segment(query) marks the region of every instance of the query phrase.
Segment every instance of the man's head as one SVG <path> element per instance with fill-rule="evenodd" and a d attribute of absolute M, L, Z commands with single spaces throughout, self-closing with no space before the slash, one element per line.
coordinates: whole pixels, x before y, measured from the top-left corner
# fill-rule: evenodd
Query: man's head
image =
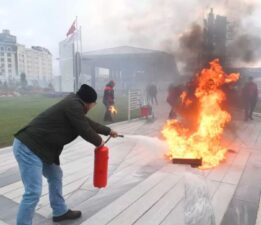
<path fill-rule="evenodd" d="M 80 88 L 76 94 L 80 97 L 83 102 L 84 100 L 85 105 L 85 109 L 86 113 L 92 108 L 96 105 L 97 95 L 96 91 L 90 86 L 86 84 L 83 84 Z"/>
<path fill-rule="evenodd" d="M 112 79 L 108 84 L 108 86 L 114 87 L 115 85 L 115 83 Z"/>

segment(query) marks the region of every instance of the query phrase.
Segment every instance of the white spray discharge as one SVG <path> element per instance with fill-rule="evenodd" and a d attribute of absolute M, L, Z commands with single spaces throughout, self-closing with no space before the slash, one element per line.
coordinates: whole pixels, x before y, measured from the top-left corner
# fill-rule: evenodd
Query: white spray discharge
<path fill-rule="evenodd" d="M 207 185 L 205 180 L 204 177 L 190 173 L 186 173 L 185 178 L 185 203 L 184 208 L 185 220 L 185 224 L 188 225 L 215 225 L 215 220 L 213 208 L 211 204 L 210 196 L 209 193 Z"/>
<path fill-rule="evenodd" d="M 152 137 L 140 135 L 124 135 L 125 141 L 128 142 L 132 142 L 136 143 L 139 148 L 140 146 L 140 149 L 154 155 L 156 157 L 160 159 L 163 159 L 168 149 L 168 145 L 167 144 L 164 140 L 160 140 L 160 139 L 156 137 Z"/>

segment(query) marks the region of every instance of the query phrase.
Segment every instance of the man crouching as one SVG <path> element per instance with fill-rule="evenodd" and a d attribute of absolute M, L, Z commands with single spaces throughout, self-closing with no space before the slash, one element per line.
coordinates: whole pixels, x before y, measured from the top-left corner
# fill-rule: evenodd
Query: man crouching
<path fill-rule="evenodd" d="M 20 173 L 25 191 L 21 202 L 19 208 L 17 216 L 17 225 L 31 225 L 36 206 L 40 198 L 42 190 L 42 175 L 47 178 L 49 189 L 49 198 L 53 213 L 53 221 L 57 222 L 70 219 L 76 219 L 81 216 L 81 212 L 68 209 L 62 194 L 62 170 L 60 166 L 59 157 L 65 145 L 71 142 L 76 138 L 80 136 L 87 141 L 98 147 L 104 145 L 104 140 L 97 134 L 110 135 L 115 138 L 118 134 L 107 127 L 97 123 L 86 117 L 85 114 L 96 105 L 97 95 L 96 91 L 84 83 L 76 94 L 72 93 L 56 104 L 44 111 L 35 118 L 26 126 L 17 132 L 14 139 L 13 148 L 14 154 L 19 166 Z"/>

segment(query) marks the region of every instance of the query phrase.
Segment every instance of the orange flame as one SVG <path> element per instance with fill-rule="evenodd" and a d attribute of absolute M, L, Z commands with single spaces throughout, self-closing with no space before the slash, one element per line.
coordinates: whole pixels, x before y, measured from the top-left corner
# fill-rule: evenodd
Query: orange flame
<path fill-rule="evenodd" d="M 109 107 L 109 111 L 113 114 L 114 114 L 114 115 L 118 113 L 118 112 L 115 107 L 114 105 L 113 105 Z"/>
<path fill-rule="evenodd" d="M 182 104 L 185 104 L 183 105 L 188 106 L 192 104 L 192 100 L 188 98 L 187 92 L 183 91 L 180 96 Z"/>
<path fill-rule="evenodd" d="M 194 94 L 199 104 L 199 112 L 197 120 L 197 128 L 193 133 L 180 122 L 176 120 L 168 120 L 162 131 L 164 137 L 165 137 L 169 147 L 167 155 L 170 159 L 175 158 L 195 158 L 197 159 L 202 158 L 202 169 L 211 168 L 217 166 L 225 158 L 226 148 L 221 146 L 221 135 L 223 134 L 224 126 L 231 120 L 231 116 L 228 112 L 223 110 L 220 105 L 226 98 L 225 93 L 221 90 L 221 86 L 226 83 L 236 82 L 239 78 L 239 74 L 232 73 L 228 75 L 224 73 L 218 59 L 211 61 L 209 69 L 203 69 L 199 75 L 197 75 L 197 86 Z M 185 99 L 184 93 L 181 98 Z"/>

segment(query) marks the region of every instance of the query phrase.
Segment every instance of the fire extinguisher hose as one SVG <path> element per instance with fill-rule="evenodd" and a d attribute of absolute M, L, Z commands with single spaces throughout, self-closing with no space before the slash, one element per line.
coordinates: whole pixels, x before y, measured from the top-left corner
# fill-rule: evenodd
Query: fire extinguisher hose
<path fill-rule="evenodd" d="M 112 136 L 109 136 L 105 142 L 103 143 L 105 144 L 110 140 Z M 117 137 L 119 137 L 123 138 L 125 136 L 123 135 L 117 135 Z"/>

